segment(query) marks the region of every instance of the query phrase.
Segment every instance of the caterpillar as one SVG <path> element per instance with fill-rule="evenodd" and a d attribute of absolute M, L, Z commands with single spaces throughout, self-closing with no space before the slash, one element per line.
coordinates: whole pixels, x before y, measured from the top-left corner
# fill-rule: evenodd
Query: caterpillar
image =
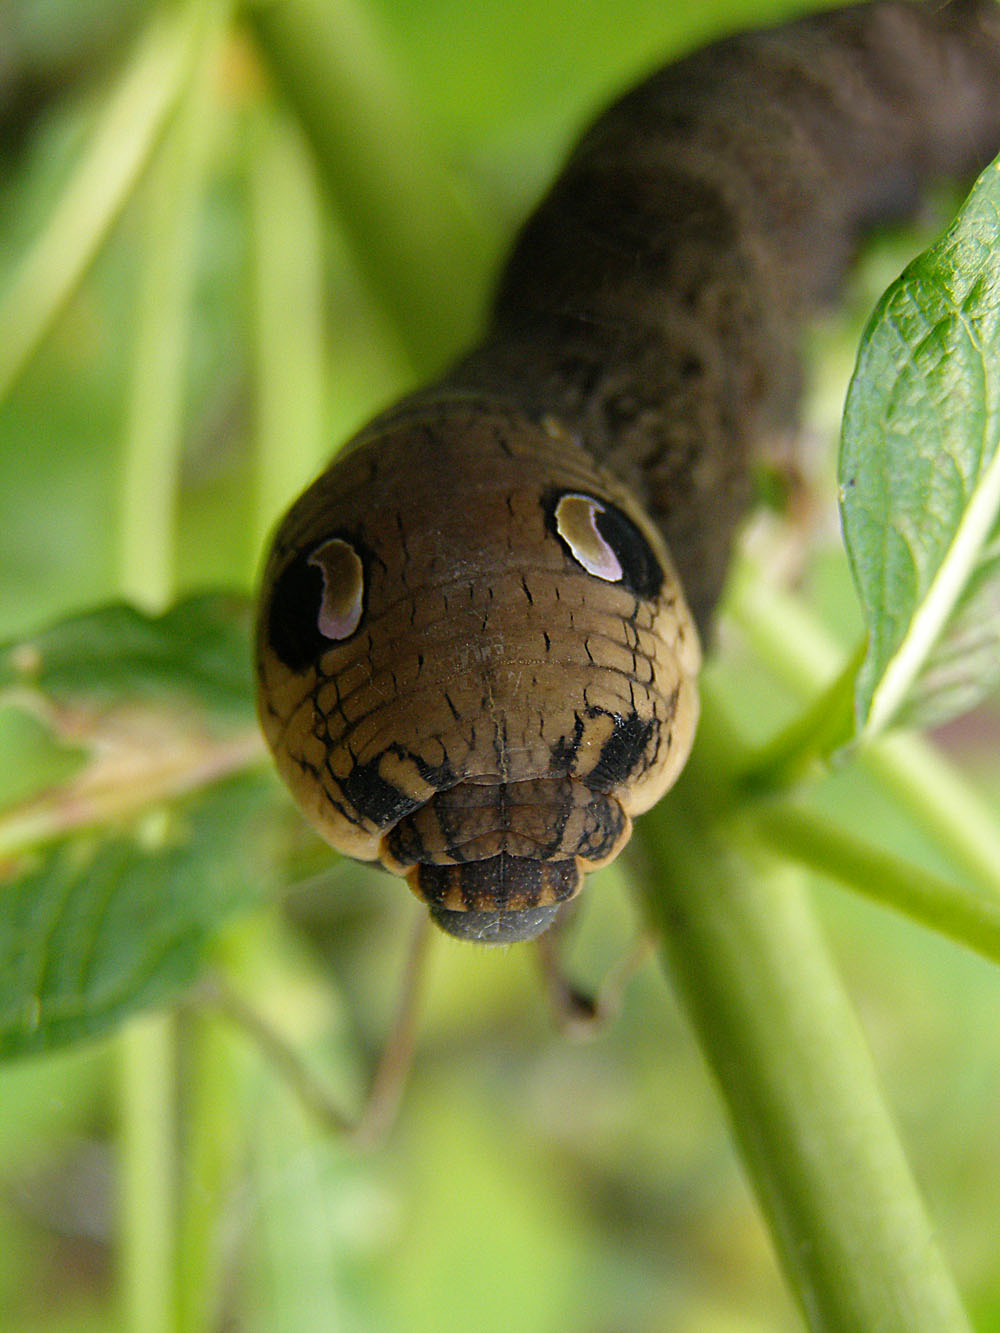
<path fill-rule="evenodd" d="M 653 74 L 597 118 L 517 240 L 501 278 L 484 339 L 439 379 L 376 418 L 304 493 L 281 522 L 264 572 L 257 638 L 260 719 L 280 772 L 309 819 L 334 848 L 403 876 L 445 932 L 493 944 L 529 939 L 547 929 L 590 871 L 611 861 L 628 841 L 634 819 L 666 793 L 685 763 L 696 730 L 698 666 L 737 530 L 751 500 L 751 462 L 762 441 L 796 422 L 802 324 L 832 297 L 866 229 L 913 213 L 929 180 L 970 176 L 1000 147 L 1000 16 L 992 0 L 955 0 L 945 6 L 886 1 L 837 10 L 719 41 Z"/>

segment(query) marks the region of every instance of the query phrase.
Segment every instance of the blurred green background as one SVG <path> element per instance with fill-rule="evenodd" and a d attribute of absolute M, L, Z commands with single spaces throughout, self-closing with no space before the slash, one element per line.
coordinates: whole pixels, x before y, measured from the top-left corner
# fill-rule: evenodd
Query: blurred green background
<path fill-rule="evenodd" d="M 450 193 L 439 218 L 443 238 L 465 236 L 469 249 L 444 253 L 438 340 L 418 349 L 360 248 L 350 194 L 331 186 L 329 161 L 315 157 L 269 65 L 266 9 L 215 28 L 194 61 L 196 83 L 102 237 L 95 258 L 0 405 L 0 635 L 7 637 L 126 592 L 154 606 L 176 592 L 220 584 L 251 589 L 267 527 L 338 442 L 467 339 L 505 245 L 590 112 L 657 60 L 746 21 L 760 22 L 800 7 L 727 0 L 680 8 L 641 0 L 508 0 L 371 0 L 357 9 L 331 0 L 329 14 L 352 39 L 361 94 L 393 108 L 384 154 L 404 151 L 391 129 L 404 124 Z M 383 1151 L 361 1160 L 316 1129 L 258 1050 L 224 1024 L 189 1013 L 155 1038 L 172 1059 L 165 1154 L 178 1226 L 164 1241 L 176 1289 L 162 1305 L 162 1330 L 550 1330 L 739 1333 L 800 1327 L 731 1149 L 713 1087 L 656 964 L 636 978 L 620 1021 L 585 1046 L 556 1035 L 529 950 L 485 951 L 436 940 L 416 1066 L 396 1131 Z M 908 1150 L 980 1330 L 1000 1329 L 1000 1024 L 1000 979 L 984 961 L 820 885 L 816 897 L 867 1030 Z M 8 1067 L 0 1074 L 0 1328 L 64 1333 L 131 1328 L 122 1288 L 117 1204 L 122 1170 L 120 1052 L 115 1040 Z M 357 1097 L 391 1013 L 413 904 L 396 882 L 329 859 L 310 842 L 300 859 L 310 867 L 280 905 L 226 931 L 216 956 L 345 1099 Z M 155 11 L 141 0 L 0 0 L 0 302 L 60 206 Z M 811 418 L 831 436 L 861 313 L 907 252 L 893 240 L 870 256 L 844 319 L 818 336 Z M 593 983 L 628 946 L 638 925 L 623 867 L 594 878 L 571 950 L 573 973 Z M 817 608 L 850 638 L 857 625 L 848 577 L 831 541 L 813 558 L 807 588 Z M 943 739 L 998 794 L 997 718 L 985 709 Z M 721 682 L 737 680 L 763 727 L 774 691 L 723 623 Z M 862 819 L 893 817 L 860 782 L 831 780 L 826 799 Z M 0 715 L 0 793 L 16 795 L 23 737 Z M 378 178 L 382 163 L 365 142 L 352 169 Z M 171 558 L 155 555 L 161 529 Z"/>

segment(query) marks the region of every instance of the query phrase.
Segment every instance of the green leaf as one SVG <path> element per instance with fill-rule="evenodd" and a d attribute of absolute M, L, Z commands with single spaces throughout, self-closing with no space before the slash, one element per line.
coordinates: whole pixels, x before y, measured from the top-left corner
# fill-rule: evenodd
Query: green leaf
<path fill-rule="evenodd" d="M 18 803 L 0 811 L 0 859 L 61 838 L 74 829 L 121 824 L 155 803 L 206 787 L 263 759 L 263 745 L 255 719 L 250 661 L 250 605 L 245 598 L 212 593 L 189 598 L 157 618 L 120 604 L 72 617 L 28 639 L 0 648 L 0 703 L 34 717 L 48 728 L 52 744 L 19 748 L 33 768 L 9 786 Z M 58 781 L 60 751 L 65 778 Z"/>
<path fill-rule="evenodd" d="M 71 779 L 86 762 L 86 752 L 63 742 L 55 735 L 45 721 L 19 706 L 0 706 L 0 755 L 4 756 L 0 770 L 0 810 L 26 800 L 43 788 L 56 786 Z"/>
<path fill-rule="evenodd" d="M 856 707 L 858 725 L 873 734 L 893 724 L 936 724 L 972 706 L 1000 683 L 1000 459 L 998 455 L 1000 366 L 1000 168 L 995 164 L 980 177 L 957 219 L 942 239 L 912 263 L 882 299 L 866 331 L 847 399 L 840 463 L 841 508 L 846 543 L 869 631 L 868 653 L 857 678 Z"/>
<path fill-rule="evenodd" d="M 206 942 L 224 919 L 275 892 L 301 837 L 301 823 L 267 767 L 254 711 L 250 641 L 251 605 L 245 597 L 213 593 L 189 598 L 157 618 L 120 603 L 68 619 L 28 639 L 0 648 L 0 701 L 8 705 L 6 734 L 33 766 L 37 787 L 24 796 L 24 778 L 7 788 L 16 802 L 0 815 L 0 1059 L 40 1051 L 105 1032 L 137 1009 L 167 1000 L 195 977 Z M 43 735 L 8 725 L 19 715 Z"/>
<path fill-rule="evenodd" d="M 0 1059 L 36 1052 L 104 1033 L 137 1009 L 167 1000 L 196 975 L 205 944 L 226 916 L 255 904 L 275 889 L 281 816 L 271 779 L 259 773 L 232 778 L 184 803 L 155 810 L 125 835 L 110 839 L 84 838 L 59 843 L 35 863 L 22 864 L 22 873 L 0 890 Z"/>
<path fill-rule="evenodd" d="M 244 597 L 212 592 L 187 598 L 156 618 L 127 605 L 114 604 L 64 620 L 38 634 L 0 648 L 0 700 L 7 690 L 24 701 L 32 693 L 52 708 L 94 714 L 125 702 L 197 708 L 205 724 L 215 729 L 252 722 L 254 714 L 249 641 L 251 606 Z"/>

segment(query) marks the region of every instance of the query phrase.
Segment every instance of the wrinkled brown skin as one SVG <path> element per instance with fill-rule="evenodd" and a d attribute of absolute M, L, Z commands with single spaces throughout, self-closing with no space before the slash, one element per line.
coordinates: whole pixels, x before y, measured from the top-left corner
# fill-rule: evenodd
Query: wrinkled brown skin
<path fill-rule="evenodd" d="M 446 931 L 491 943 L 529 938 L 545 929 L 588 870 L 612 860 L 630 836 L 631 817 L 649 807 L 677 777 L 694 736 L 699 634 L 707 630 L 749 494 L 749 461 L 760 442 L 795 423 L 802 321 L 832 296 L 864 230 L 914 211 L 926 181 L 971 176 L 1000 147 L 1000 17 L 992 1 L 959 0 L 943 8 L 895 2 L 854 7 L 722 41 L 660 71 L 616 103 L 585 135 L 548 196 L 524 228 L 503 276 L 486 339 L 437 383 L 375 421 L 295 504 L 280 527 L 264 578 L 258 647 L 261 720 L 282 774 L 310 819 L 335 847 L 403 874 Z M 349 544 L 364 566 L 363 617 L 353 635 L 333 643 L 316 629 L 324 582 L 307 557 L 333 537 Z M 554 511 L 562 495 L 585 495 L 620 514 L 611 544 L 623 553 L 621 580 L 596 577 L 580 565 L 575 541 L 558 534 Z"/>

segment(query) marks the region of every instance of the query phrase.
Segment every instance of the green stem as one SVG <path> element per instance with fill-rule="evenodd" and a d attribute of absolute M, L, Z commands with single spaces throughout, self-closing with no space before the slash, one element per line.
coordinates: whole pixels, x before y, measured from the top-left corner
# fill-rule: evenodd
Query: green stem
<path fill-rule="evenodd" d="M 1000 819 L 995 805 L 987 802 L 939 751 L 915 735 L 899 733 L 880 739 L 860 752 L 865 766 L 910 814 L 925 836 L 932 838 L 947 857 L 991 895 L 1000 896 Z"/>
<path fill-rule="evenodd" d="M 750 755 L 737 781 L 752 795 L 790 788 L 827 763 L 835 751 L 849 741 L 854 733 L 854 689 L 857 671 L 864 654 L 863 648 L 849 660 L 831 684 L 825 689 L 775 738 Z"/>
<path fill-rule="evenodd" d="M 193 260 L 196 219 L 208 149 L 207 127 L 211 122 L 203 45 L 201 74 L 172 128 L 149 183 L 145 231 L 146 243 L 122 468 L 120 555 L 122 588 L 127 597 L 155 608 L 163 607 L 172 592 L 176 505 L 184 424 L 187 329 L 193 281 Z M 213 0 L 192 0 L 189 10 L 198 16 L 215 7 Z"/>
<path fill-rule="evenodd" d="M 326 359 L 322 295 L 324 285 L 321 212 L 314 165 L 295 123 L 275 109 L 261 109 L 253 138 L 253 155 L 249 173 L 252 226 L 257 370 L 256 536 L 258 547 L 277 516 L 314 475 L 329 448 L 324 418 Z"/>
<path fill-rule="evenodd" d="M 926 835 L 934 840 L 942 852 L 987 892 L 1000 895 L 1000 822 L 995 811 L 933 745 L 912 734 L 897 734 L 878 739 L 858 751 L 858 759 Z M 826 631 L 802 605 L 773 587 L 746 561 L 737 570 L 726 607 L 763 660 L 796 694 L 808 698 L 844 666 L 844 655 Z"/>
<path fill-rule="evenodd" d="M 181 1032 L 188 1076 L 184 1110 L 184 1158 L 180 1181 L 175 1297 L 176 1333 L 200 1333 L 220 1326 L 226 1271 L 226 1224 L 232 1199 L 237 1192 L 235 1181 L 246 1152 L 245 1130 L 238 1095 L 245 1078 L 229 1025 L 206 1011 L 185 1013 Z"/>
<path fill-rule="evenodd" d="M 749 643 L 778 678 L 797 694 L 808 698 L 844 668 L 845 651 L 802 602 L 777 588 L 762 569 L 749 558 L 741 556 L 736 559 L 727 590 L 725 611 L 738 625 Z"/>
<path fill-rule="evenodd" d="M 23 257 L 0 302 L 0 399 L 5 397 L 70 298 L 135 187 L 191 75 L 199 47 L 200 22 L 187 8 L 159 17 L 150 26 L 99 119 L 88 148 L 46 226 Z"/>
<path fill-rule="evenodd" d="M 363 8 L 352 0 L 265 0 L 250 7 L 249 16 L 275 78 L 306 130 L 362 272 L 391 318 L 417 372 L 430 374 L 466 344 L 478 326 L 484 306 L 495 245 L 458 196 L 432 145 L 427 142 Z"/>
<path fill-rule="evenodd" d="M 812 1329 L 832 1333 L 967 1333 L 968 1325 L 879 1090 L 867 1047 L 801 891 L 788 877 L 735 846 L 732 837 L 713 823 L 695 776 L 686 776 L 645 827 L 645 842 L 654 855 L 653 873 L 647 877 L 649 905 L 662 931 L 664 953 L 722 1091 L 747 1169 L 769 1221 L 783 1266 Z"/>
<path fill-rule="evenodd" d="M 881 905 L 889 907 L 1000 964 L 1000 901 L 968 890 L 850 834 L 847 830 L 808 810 L 782 803 L 764 806 L 753 813 L 752 827 L 774 850 L 819 873 L 837 881 Z"/>
<path fill-rule="evenodd" d="M 149 185 L 147 240 L 123 462 L 120 551 L 122 589 L 146 605 L 161 606 L 171 594 L 176 500 L 183 429 L 184 375 L 197 203 L 202 186 L 210 111 L 209 79 L 222 26 L 224 8 L 214 0 L 189 0 L 183 10 L 185 30 L 197 44 L 197 68 Z M 171 1016 L 155 1015 L 128 1026 L 121 1035 L 121 1142 L 122 1148 L 120 1262 L 125 1327 L 137 1333 L 170 1333 L 175 1327 L 174 1283 L 176 1235 L 175 1023 Z"/>
<path fill-rule="evenodd" d="M 134 1333 L 170 1333 L 173 1328 L 174 1184 L 176 1177 L 173 1106 L 175 1090 L 174 1022 L 170 1015 L 152 1014 L 131 1021 L 119 1034 L 121 1190 L 119 1204 L 120 1269 L 124 1327 Z"/>

